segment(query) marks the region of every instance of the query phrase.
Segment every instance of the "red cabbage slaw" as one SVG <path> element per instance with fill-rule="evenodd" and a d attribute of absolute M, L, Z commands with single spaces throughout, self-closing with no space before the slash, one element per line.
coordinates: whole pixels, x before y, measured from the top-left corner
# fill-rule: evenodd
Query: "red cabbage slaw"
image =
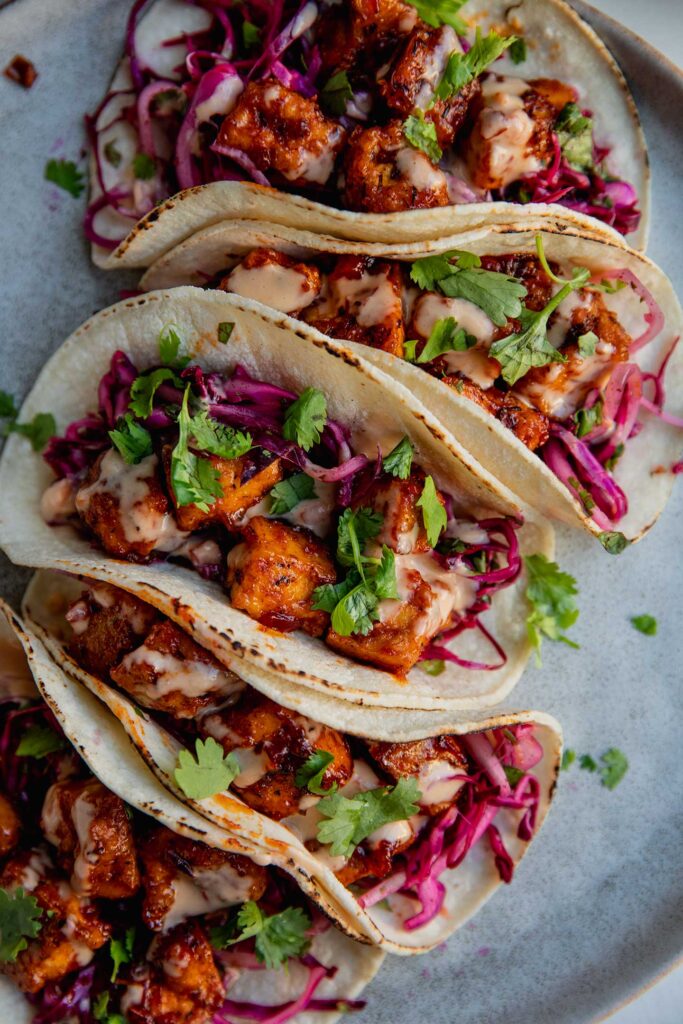
<path fill-rule="evenodd" d="M 297 399 L 296 393 L 252 377 L 244 367 L 237 364 L 230 377 L 191 364 L 177 374 L 214 419 L 231 427 L 250 432 L 253 446 L 247 457 L 253 460 L 255 472 L 262 464 L 264 458 L 279 457 L 293 469 L 329 484 L 336 484 L 336 504 L 338 510 L 362 503 L 363 495 L 384 472 L 380 448 L 375 459 L 351 451 L 349 430 L 330 417 L 323 428 L 320 443 L 309 452 L 281 435 L 286 406 Z M 463 613 L 457 613 L 436 644 L 429 645 L 420 660 L 443 659 L 467 669 L 493 671 L 503 667 L 507 660 L 506 653 L 480 620 L 496 592 L 516 582 L 522 568 L 517 532 L 523 524 L 522 520 L 495 518 L 480 520 L 475 524 L 486 536 L 476 543 L 459 542 L 456 553 L 431 552 L 445 570 L 464 570 L 477 586 L 476 601 Z M 116 350 L 98 388 L 98 412 L 88 414 L 69 425 L 62 436 L 51 438 L 42 456 L 58 478 L 69 478 L 75 485 L 81 481 L 101 453 L 111 448 L 109 433 L 129 408 L 132 384 L 140 374 L 126 354 Z M 183 398 L 183 389 L 165 379 L 156 390 L 151 414 L 140 422 L 153 434 L 175 426 L 175 413 Z M 477 629 L 494 650 L 499 661 L 489 664 L 462 658 L 444 646 L 465 631 Z M 447 536 L 452 525 L 456 538 L 458 527 L 451 497 L 445 495 L 448 512 Z M 201 575 L 211 579 L 220 577 L 220 566 L 194 566 Z"/>
<path fill-rule="evenodd" d="M 613 476 L 613 469 L 629 439 L 637 435 L 644 425 L 637 419 L 641 408 L 670 425 L 683 428 L 683 419 L 664 412 L 665 399 L 664 376 L 670 359 L 678 343 L 677 336 L 669 347 L 656 373 L 645 372 L 634 362 L 616 363 L 602 393 L 596 388 L 587 395 L 583 408 L 589 411 L 598 401 L 602 401 L 601 422 L 582 437 L 577 436 L 578 427 L 573 418 L 551 425 L 551 436 L 539 453 L 543 461 L 583 506 L 584 511 L 600 529 L 608 531 L 614 528 L 628 512 L 628 498 Z M 646 308 L 644 316 L 645 328 L 630 344 L 629 354 L 635 353 L 659 336 L 666 326 L 664 313 L 651 292 L 629 268 L 621 268 L 598 272 L 592 282 L 615 281 L 632 289 Z M 652 385 L 652 397 L 646 397 L 645 387 Z"/>
<path fill-rule="evenodd" d="M 124 48 L 130 72 L 130 88 L 112 88 L 86 122 L 98 188 L 85 213 L 84 234 L 94 244 L 111 251 L 127 232 L 124 228 L 115 239 L 98 230 L 97 217 L 106 209 L 134 221 L 151 211 L 157 202 L 182 189 L 216 181 L 245 180 L 268 186 L 269 180 L 242 151 L 216 143 L 219 121 L 246 83 L 271 76 L 306 98 L 314 96 L 324 84 L 320 51 L 310 30 L 327 4 L 300 0 L 239 0 L 182 0 L 189 6 L 205 10 L 208 24 L 202 31 L 184 32 L 163 41 L 162 48 L 182 45 L 186 58 L 164 76 L 142 57 L 139 44 L 139 23 L 149 0 L 135 0 L 128 21 Z M 625 234 L 636 229 L 640 218 L 635 190 L 626 182 L 591 171 L 590 176 L 573 170 L 563 158 L 555 135 L 555 156 L 550 166 L 510 187 L 500 198 L 519 200 L 520 188 L 529 202 L 557 202 L 602 220 Z M 101 137 L 119 122 L 134 132 L 139 153 L 148 158 L 143 180 L 135 180 L 129 167 L 114 175 Z M 340 120 L 347 128 L 367 122 L 373 83 L 369 78 L 366 89 L 361 82 Z M 468 204 L 480 198 L 451 172 L 452 199 Z M 335 204 L 333 190 L 311 185 L 313 195 Z M 595 165 L 604 166 L 610 150 L 594 146 Z M 244 27 L 245 23 L 258 29 L 258 42 L 247 43 Z"/>
<path fill-rule="evenodd" d="M 477 770 L 472 774 L 451 777 L 464 783 L 457 801 L 427 824 L 424 837 L 405 855 L 403 867 L 358 897 L 359 906 L 367 909 L 395 893 L 407 895 L 420 903 L 420 910 L 402 924 L 409 931 L 424 927 L 441 911 L 447 889 L 441 879 L 444 872 L 458 867 L 475 844 L 486 835 L 502 882 L 509 883 L 514 875 L 514 863 L 494 822 L 501 810 L 522 812 L 517 827 L 517 836 L 525 842 L 531 839 L 535 829 L 540 798 L 540 783 L 531 771 L 543 758 L 543 748 L 535 737 L 533 724 L 521 724 L 493 730 L 487 734 L 474 733 L 461 737 Z M 504 766 L 518 769 L 520 776 L 513 786 L 509 781 Z"/>
<path fill-rule="evenodd" d="M 35 829 L 36 809 L 48 787 L 58 776 L 57 765 L 66 753 L 61 749 L 42 758 L 18 756 L 16 752 L 23 734 L 31 727 L 48 728 L 64 741 L 64 746 L 76 764 L 80 763 L 52 712 L 45 703 L 8 698 L 0 703 L 0 792 L 6 793 L 19 812 L 22 822 L 30 821 Z M 25 995 L 34 1008 L 33 1024 L 59 1024 L 68 1019 L 83 1024 L 97 1024 L 95 1001 L 98 995 L 109 990 L 111 967 L 107 946 L 95 953 L 95 960 L 59 981 L 50 982 L 40 992 Z M 258 1021 L 264 1024 L 285 1024 L 301 1012 L 358 1011 L 366 1005 L 364 1000 L 337 998 L 317 998 L 316 993 L 323 980 L 334 978 L 339 968 L 322 964 L 310 952 L 293 959 L 305 969 L 305 980 L 300 995 L 285 1003 L 274 1005 L 252 1002 L 236 1002 L 228 997 L 213 1018 L 214 1024 L 229 1024 L 237 1018 Z M 262 971 L 266 968 L 256 957 L 253 940 L 246 939 L 225 951 L 216 951 L 215 958 L 220 967 L 228 993 L 242 971 Z M 313 937 L 333 926 L 311 904 L 309 908 L 312 924 L 308 934 Z M 268 892 L 285 905 L 286 895 L 278 889 L 279 878 L 272 876 Z M 122 919 L 129 910 L 123 900 L 116 904 L 117 918 Z"/>

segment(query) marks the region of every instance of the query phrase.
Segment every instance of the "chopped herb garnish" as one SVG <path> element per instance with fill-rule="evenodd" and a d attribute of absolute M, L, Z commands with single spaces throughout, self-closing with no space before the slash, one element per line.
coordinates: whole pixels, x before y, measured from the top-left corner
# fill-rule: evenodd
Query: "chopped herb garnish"
<path fill-rule="evenodd" d="M 9 418 L 16 419 L 18 412 L 13 396 L 4 390 L 0 390 L 0 418 Z"/>
<path fill-rule="evenodd" d="M 244 20 L 242 24 L 242 41 L 245 49 L 251 49 L 259 44 L 261 37 L 261 29 L 256 25 L 250 21 Z"/>
<path fill-rule="evenodd" d="M 277 516 L 283 515 L 295 508 L 300 502 L 314 498 L 316 494 L 314 479 L 301 472 L 281 481 L 270 490 L 270 514 Z"/>
<path fill-rule="evenodd" d="M 114 938 L 110 940 L 109 951 L 113 964 L 112 972 L 110 978 L 111 983 L 116 981 L 120 967 L 131 962 L 136 932 L 135 926 L 132 926 L 127 929 L 123 938 L 121 939 Z"/>
<path fill-rule="evenodd" d="M 570 101 L 561 111 L 555 124 L 555 130 L 564 156 L 570 166 L 579 171 L 587 171 L 593 169 L 593 148 L 592 119 L 582 114 L 580 108 L 574 103 Z"/>
<path fill-rule="evenodd" d="M 514 39 L 510 47 L 510 55 L 512 62 L 516 65 L 520 64 L 526 61 L 527 55 L 527 49 L 526 42 L 524 38 L 519 37 Z"/>
<path fill-rule="evenodd" d="M 73 161 L 53 158 L 47 162 L 44 172 L 44 178 L 70 194 L 75 198 L 79 197 L 85 189 L 84 176 Z"/>
<path fill-rule="evenodd" d="M 27 940 L 36 938 L 41 930 L 41 909 L 35 897 L 25 892 L 21 886 L 10 892 L 0 888 L 0 963 L 13 963 L 20 952 L 27 948 Z"/>
<path fill-rule="evenodd" d="M 1 433 L 5 435 L 15 433 L 25 437 L 30 443 L 35 452 L 42 452 L 50 438 L 56 434 L 56 422 L 54 416 L 50 413 L 37 413 L 29 423 L 10 422 L 3 427 Z"/>
<path fill-rule="evenodd" d="M 403 357 L 406 361 L 415 362 L 416 358 L 416 349 L 419 342 L 417 339 L 405 340 L 404 345 Z"/>
<path fill-rule="evenodd" d="M 416 361 L 419 364 L 427 363 L 450 351 L 466 351 L 476 344 L 476 339 L 460 328 L 453 317 L 446 317 L 435 322 L 427 341 Z"/>
<path fill-rule="evenodd" d="M 167 324 L 160 333 L 158 340 L 160 361 L 165 366 L 180 370 L 187 366 L 190 361 L 190 356 L 185 356 L 181 357 L 180 352 L 182 341 L 177 325 L 171 324 Z"/>
<path fill-rule="evenodd" d="M 598 399 L 590 408 L 581 408 L 575 413 L 573 418 L 576 425 L 576 435 L 580 438 L 585 436 L 591 432 L 594 428 L 602 423 L 603 405 L 602 399 Z"/>
<path fill-rule="evenodd" d="M 416 504 L 422 509 L 423 521 L 429 543 L 432 548 L 436 547 L 440 536 L 447 524 L 447 515 L 446 510 L 438 495 L 432 476 L 426 476 L 422 493 Z"/>
<path fill-rule="evenodd" d="M 396 478 L 404 480 L 409 478 L 410 474 L 414 452 L 414 448 L 408 437 L 404 436 L 401 440 L 387 455 L 383 457 L 382 466 L 383 471 Z"/>
<path fill-rule="evenodd" d="M 327 114 L 339 117 L 345 114 L 348 102 L 353 99 L 353 90 L 346 71 L 342 70 L 333 75 L 326 83 L 320 91 L 319 100 L 323 109 Z"/>
<path fill-rule="evenodd" d="M 350 799 L 337 793 L 325 797 L 316 805 L 325 820 L 319 823 L 317 833 L 318 842 L 331 846 L 331 855 L 349 857 L 361 842 L 384 825 L 396 821 L 406 820 L 418 812 L 418 806 L 422 795 L 414 777 L 401 777 L 394 787 L 384 787 L 359 793 Z"/>
<path fill-rule="evenodd" d="M 515 766 L 504 764 L 503 767 L 506 777 L 511 786 L 515 786 L 525 776 L 526 772 Z"/>
<path fill-rule="evenodd" d="M 116 144 L 112 139 L 104 146 L 104 150 L 103 150 L 105 158 L 110 165 L 117 168 L 120 164 L 122 159 L 122 155 Z"/>
<path fill-rule="evenodd" d="M 185 391 L 181 408 L 178 418 L 178 440 L 172 452 L 170 472 L 171 484 L 179 507 L 192 504 L 205 513 L 223 493 L 220 481 L 220 474 L 207 459 L 198 456 L 189 450 L 189 444 L 193 431 L 193 417 L 189 414 L 188 401 L 190 389 L 189 384 Z"/>
<path fill-rule="evenodd" d="M 625 447 L 623 443 L 619 443 L 616 447 L 613 453 L 609 458 L 605 460 L 604 467 L 611 472 L 615 467 L 624 453 Z"/>
<path fill-rule="evenodd" d="M 598 536 L 600 542 L 607 552 L 614 555 L 620 555 L 631 542 L 620 531 L 603 531 Z"/>
<path fill-rule="evenodd" d="M 450 55 L 443 75 L 435 90 L 432 104 L 439 100 L 448 100 L 481 74 L 494 61 L 516 40 L 514 36 L 504 37 L 492 30 L 485 37 L 481 35 L 481 30 L 477 28 L 475 41 L 466 53 L 454 51 Z"/>
<path fill-rule="evenodd" d="M 581 769 L 592 773 L 596 771 L 598 767 L 596 762 L 591 755 L 583 754 L 580 759 L 579 766 Z"/>
<path fill-rule="evenodd" d="M 135 155 L 132 165 L 134 177 L 140 180 L 150 180 L 155 176 L 156 170 L 156 165 L 154 159 L 146 153 L 140 152 Z"/>
<path fill-rule="evenodd" d="M 173 370 L 166 366 L 157 369 L 149 373 L 138 376 L 133 382 L 130 393 L 129 409 L 138 418 L 145 419 L 152 414 L 154 396 L 160 385 L 167 380 L 173 382 L 174 386 L 179 388 L 183 386 L 182 382 Z"/>
<path fill-rule="evenodd" d="M 644 615 L 633 616 L 630 621 L 635 629 L 647 636 L 654 636 L 657 632 L 657 620 L 652 616 L 648 614 L 642 614 Z"/>
<path fill-rule="evenodd" d="M 239 910 L 236 921 L 236 935 L 221 935 L 222 929 L 212 929 L 211 938 L 213 944 L 223 948 L 249 938 L 255 938 L 254 946 L 257 960 L 270 969 L 280 968 L 290 957 L 300 957 L 308 948 L 310 944 L 308 933 L 312 921 L 300 907 L 290 907 L 276 914 L 268 916 L 261 910 L 255 901 L 247 901 Z"/>
<path fill-rule="evenodd" d="M 300 788 L 306 788 L 312 793 L 319 796 L 324 796 L 336 791 L 337 787 L 336 781 L 329 787 L 323 789 L 322 782 L 326 770 L 334 761 L 334 755 L 324 750 L 316 749 L 296 772 L 295 783 Z"/>
<path fill-rule="evenodd" d="M 127 1024 L 126 1018 L 121 1014 L 109 1011 L 110 992 L 106 991 L 102 991 L 97 995 L 92 1004 L 92 1013 L 95 1020 L 100 1024 Z"/>
<path fill-rule="evenodd" d="M 192 436 L 194 445 L 200 450 L 227 460 L 236 459 L 246 454 L 252 447 L 251 435 L 240 431 L 228 425 L 223 424 L 212 418 L 205 409 L 190 418 L 190 432 Z"/>
<path fill-rule="evenodd" d="M 599 769 L 603 786 L 612 790 L 619 784 L 627 772 L 629 765 L 626 756 L 617 748 L 610 748 L 600 758 L 602 765 Z"/>
<path fill-rule="evenodd" d="M 574 648 L 579 646 L 561 632 L 571 627 L 577 620 L 579 613 L 574 597 L 578 592 L 575 579 L 567 573 L 561 571 L 556 563 L 549 560 L 545 555 L 537 554 L 524 557 L 528 578 L 528 585 L 525 593 L 532 609 L 527 618 L 527 630 L 530 642 L 537 652 L 537 659 L 540 663 L 540 648 L 544 637 L 554 641 L 560 641 Z"/>
<path fill-rule="evenodd" d="M 223 344 L 227 344 L 231 337 L 235 326 L 235 322 L 222 322 L 218 323 L 217 336 L 219 343 Z"/>
<path fill-rule="evenodd" d="M 406 140 L 415 148 L 423 152 L 434 165 L 442 158 L 442 150 L 438 142 L 435 124 L 431 121 L 426 121 L 423 110 L 419 110 L 414 114 L 410 115 L 403 123 L 403 130 Z"/>
<path fill-rule="evenodd" d="M 131 413 L 126 413 L 117 423 L 117 428 L 109 432 L 109 438 L 125 462 L 130 465 L 137 464 L 153 453 L 153 448 L 151 434 L 142 426 L 135 421 Z"/>
<path fill-rule="evenodd" d="M 283 436 L 287 439 L 295 442 L 307 451 L 320 441 L 321 435 L 327 421 L 327 404 L 325 395 L 319 390 L 309 386 L 288 408 L 285 415 L 283 427 Z"/>
<path fill-rule="evenodd" d="M 497 326 L 504 326 L 509 318 L 518 318 L 523 310 L 521 300 L 528 294 L 525 285 L 513 276 L 480 268 L 480 258 L 470 252 L 452 251 L 439 256 L 426 257 L 412 263 L 410 277 L 422 290 L 439 290 L 448 297 L 465 299 L 482 309 Z"/>
<path fill-rule="evenodd" d="M 64 749 L 66 744 L 63 738 L 52 729 L 46 726 L 35 725 L 31 727 L 24 733 L 16 750 L 17 756 L 28 756 L 38 759 L 42 759 L 47 755 Z"/>
<path fill-rule="evenodd" d="M 592 330 L 578 337 L 577 345 L 578 345 L 579 354 L 584 358 L 595 354 L 597 344 L 599 340 L 598 336 Z"/>
<path fill-rule="evenodd" d="M 595 502 L 590 493 L 581 483 L 577 477 L 572 476 L 568 477 L 567 482 L 574 491 L 577 497 L 581 503 L 586 513 L 590 515 L 595 507 Z"/>
<path fill-rule="evenodd" d="M 225 791 L 239 774 L 241 769 L 238 760 L 232 752 L 225 756 L 223 748 L 210 736 L 204 741 L 198 738 L 195 743 L 196 757 L 188 750 L 181 750 L 178 755 L 177 765 L 174 771 L 175 779 L 181 789 L 190 799 L 201 800 Z"/>
<path fill-rule="evenodd" d="M 445 661 L 441 659 L 426 659 L 418 662 L 418 668 L 432 676 L 439 676 L 445 671 Z"/>
<path fill-rule="evenodd" d="M 468 0 L 410 0 L 411 5 L 416 9 L 420 18 L 427 24 L 433 27 L 439 27 L 445 24 L 451 26 L 460 36 L 465 36 L 468 31 L 468 24 L 458 16 L 458 12 Z"/>
<path fill-rule="evenodd" d="M 566 748 L 563 752 L 561 763 L 561 770 L 566 770 L 575 762 L 576 758 L 576 754 L 574 750 L 570 748 Z"/>

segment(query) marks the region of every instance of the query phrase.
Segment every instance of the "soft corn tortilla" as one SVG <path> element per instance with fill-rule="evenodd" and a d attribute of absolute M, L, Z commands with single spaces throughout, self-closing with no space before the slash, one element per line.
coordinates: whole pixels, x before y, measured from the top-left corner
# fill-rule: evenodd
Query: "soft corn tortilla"
<path fill-rule="evenodd" d="M 416 448 L 416 461 L 454 496 L 456 508 L 480 518 L 484 515 L 523 515 L 525 522 L 518 534 L 522 554 L 553 552 L 553 531 L 497 483 L 405 388 L 350 352 L 348 348 L 281 314 L 271 314 L 259 304 L 219 293 L 184 287 L 120 303 L 89 320 L 62 346 L 45 366 L 21 412 L 25 421 L 41 410 L 54 413 L 59 431 L 97 405 L 96 388 L 116 349 L 123 349 L 141 370 L 158 361 L 157 338 L 163 326 L 172 322 L 201 366 L 225 370 L 240 362 L 254 375 L 299 392 L 313 384 L 327 395 L 329 415 L 350 427 L 357 448 L 365 443 L 374 455 L 378 442 L 386 452 L 407 434 Z M 321 641 L 299 633 L 281 634 L 267 629 L 230 605 L 221 586 L 203 579 L 195 572 L 170 563 L 135 564 L 107 557 L 69 527 L 49 527 L 40 516 L 40 498 L 53 475 L 40 456 L 31 451 L 23 437 L 11 436 L 0 464 L 0 544 L 15 563 L 80 573 L 113 583 L 156 605 L 249 682 L 251 669 L 280 674 L 288 681 L 352 701 L 379 706 L 449 711 L 495 704 L 507 694 L 521 674 L 531 651 L 526 626 L 525 574 L 495 597 L 483 620 L 507 653 L 507 663 L 497 671 L 463 670 L 450 663 L 438 680 L 416 667 L 405 679 L 337 655 Z M 463 657 L 487 663 L 495 655 L 477 630 L 457 647 Z M 217 344 L 217 325 L 227 320 L 236 323 L 228 345 Z"/>
<path fill-rule="evenodd" d="M 264 833 L 263 849 L 289 848 L 290 859 L 302 869 L 297 881 L 311 895 L 307 882 L 319 885 L 318 902 L 342 908 L 342 922 L 360 937 L 368 938 L 389 951 L 403 955 L 429 951 L 464 924 L 502 884 L 491 853 L 483 842 L 473 848 L 459 867 L 441 877 L 448 889 L 443 911 L 426 926 L 414 932 L 404 930 L 396 913 L 383 903 L 363 911 L 347 888 L 338 881 L 328 866 L 305 847 L 287 827 L 241 804 L 237 798 L 221 795 L 201 800 L 190 800 L 176 784 L 174 773 L 181 745 L 123 694 L 81 668 L 67 652 L 62 633 L 64 608 L 82 592 L 82 583 L 63 574 L 40 572 L 34 576 L 24 597 L 23 610 L 28 622 L 54 659 L 62 666 L 64 683 L 77 690 L 81 684 L 98 697 L 121 724 L 150 769 L 173 795 L 216 825 L 234 834 L 236 816 L 233 809 L 227 813 L 226 806 L 241 805 L 244 817 L 254 816 Z M 506 725 L 533 722 L 545 756 L 532 771 L 541 783 L 536 835 L 547 813 L 555 789 L 562 747 L 561 727 L 551 716 L 535 711 L 514 712 L 505 710 L 489 717 L 483 712 L 455 718 L 446 714 L 418 715 L 399 710 L 381 712 L 357 707 L 355 728 L 350 728 L 348 704 L 310 692 L 283 692 L 282 703 L 305 713 L 308 717 L 368 738 L 391 741 L 407 741 L 446 733 L 463 734 Z M 517 837 L 518 815 L 502 809 L 495 821 L 515 865 L 530 845 Z M 266 693 L 269 688 L 254 680 L 252 685 Z"/>
<path fill-rule="evenodd" d="M 456 249 L 495 255 L 525 251 L 535 253 L 535 237 L 540 232 L 547 257 L 597 271 L 618 268 L 629 268 L 651 291 L 665 314 L 665 327 L 657 338 L 633 355 L 632 360 L 645 371 L 656 371 L 673 342 L 683 331 L 683 313 L 667 276 L 641 253 L 571 227 L 560 232 L 548 230 L 547 223 L 528 217 L 516 224 L 472 231 L 463 236 L 442 238 L 419 244 L 355 243 L 263 222 L 228 221 L 207 228 L 159 258 L 144 274 L 140 287 L 151 288 L 204 283 L 257 247 L 271 247 L 304 261 L 326 253 L 337 255 L 351 253 L 407 261 Z M 381 350 L 348 342 L 353 351 L 402 383 L 427 408 L 434 411 L 442 423 L 494 476 L 544 516 L 585 528 L 596 535 L 601 532 L 584 508 L 541 459 L 490 414 L 420 368 Z M 644 430 L 629 442 L 612 475 L 630 500 L 628 513 L 616 526 L 631 542 L 639 539 L 650 529 L 667 502 L 673 486 L 673 474 L 667 471 L 681 455 L 681 430 L 646 411 L 641 413 Z M 643 331 L 644 307 L 628 287 L 614 295 L 604 295 L 607 306 L 615 311 L 626 330 L 634 336 Z M 667 413 L 683 414 L 683 347 L 679 346 L 669 361 L 665 379 Z"/>
<path fill-rule="evenodd" d="M 112 254 L 93 246 L 94 262 L 108 269 L 146 267 L 171 247 L 203 228 L 227 218 L 263 219 L 359 241 L 407 242 L 424 240 L 497 223 L 509 223 L 519 218 L 519 203 L 480 203 L 387 214 L 368 214 L 346 211 L 250 183 L 215 182 L 176 194 L 144 217 Z M 596 33 L 562 0 L 520 0 L 512 6 L 508 0 L 470 0 L 459 14 L 485 33 L 491 28 L 526 38 L 528 55 L 522 64 L 514 65 L 508 53 L 494 65 L 496 72 L 526 78 L 555 77 L 576 86 L 580 105 L 591 108 L 597 141 L 611 148 L 610 164 L 618 175 L 636 188 L 642 215 L 638 230 L 629 236 L 630 244 L 645 249 L 649 224 L 649 169 L 646 144 L 632 96 L 619 67 Z M 159 40 L 178 34 L 188 19 L 187 7 L 169 0 L 157 0 L 140 23 L 140 35 L 146 51 L 151 50 L 159 67 Z M 583 224 L 610 237 L 621 237 L 605 225 L 560 205 L 534 204 L 532 211 L 561 223 Z M 126 59 L 120 64 L 113 85 L 122 89 L 130 82 Z M 91 181 L 91 199 L 100 193 L 93 173 Z"/>
<path fill-rule="evenodd" d="M 41 695 L 54 712 L 67 737 L 96 777 L 129 804 L 178 834 L 223 850 L 242 854 L 263 865 L 275 863 L 261 848 L 243 841 L 241 833 L 228 833 L 178 801 L 161 785 L 133 748 L 124 729 L 89 692 L 67 677 L 49 656 L 41 642 L 0 599 L 0 650 L 16 667 L 22 664 L 25 688 L 30 689 L 34 678 Z M 382 950 L 361 945 L 335 926 L 314 937 L 310 951 L 322 963 L 339 967 L 334 979 L 325 979 L 317 990 L 321 998 L 356 998 L 377 973 L 384 957 Z M 246 971 L 229 993 L 232 999 L 276 1005 L 296 996 L 298 979 L 295 966 L 291 971 L 259 970 L 258 978 Z M 0 978 L 0 1009 L 12 1024 L 30 1024 L 35 1014 L 10 979 Z M 294 1020 L 302 1024 L 336 1024 L 340 1013 L 307 1012 Z M 302 887 L 338 921 L 340 912 L 320 896 L 319 888 L 309 885 Z M 9 682 L 0 668 L 0 694 L 16 693 L 16 678 Z M 305 877 L 305 872 L 293 870 L 290 857 L 286 870 L 298 880 Z"/>

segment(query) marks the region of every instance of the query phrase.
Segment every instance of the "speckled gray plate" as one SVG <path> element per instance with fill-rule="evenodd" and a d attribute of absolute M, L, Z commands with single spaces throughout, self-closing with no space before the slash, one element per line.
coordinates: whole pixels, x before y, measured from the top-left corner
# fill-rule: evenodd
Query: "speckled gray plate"
<path fill-rule="evenodd" d="M 683 496 L 679 488 L 656 529 L 642 544 L 615 560 L 578 535 L 561 532 L 558 559 L 576 575 L 581 589 L 581 616 L 575 632 L 581 651 L 547 645 L 542 669 L 530 668 L 515 693 L 518 706 L 547 708 L 563 722 L 568 745 L 596 756 L 614 744 L 626 751 L 632 767 L 619 789 L 608 793 L 594 776 L 575 768 L 563 775 L 554 810 L 511 887 L 498 894 L 482 913 L 447 945 L 424 959 L 389 961 L 369 991 L 369 1007 L 360 1019 L 367 1024 L 417 1024 L 584 1024 L 603 1015 L 672 964 L 683 948 L 683 813 L 680 733 L 683 719 L 680 530 Z M 17 0 L 0 12 L 0 67 L 19 51 L 34 60 L 40 77 L 29 93 L 0 78 L 0 270 L 0 386 L 24 394 L 49 353 L 90 313 L 115 299 L 128 282 L 92 269 L 80 230 L 83 203 L 43 182 L 43 168 L 50 155 L 77 157 L 83 144 L 80 115 L 97 104 L 114 66 L 130 0 Z M 683 210 L 680 170 L 683 165 L 683 139 L 675 134 L 673 112 L 683 107 L 683 83 L 665 59 L 612 21 L 583 8 L 622 64 L 641 110 L 653 166 L 653 216 L 650 251 L 683 291 L 680 239 Z M 3 562 L 1 592 L 16 601 L 28 576 Z M 645 611 L 659 618 L 659 635 L 649 639 L 631 629 L 628 617 Z"/>

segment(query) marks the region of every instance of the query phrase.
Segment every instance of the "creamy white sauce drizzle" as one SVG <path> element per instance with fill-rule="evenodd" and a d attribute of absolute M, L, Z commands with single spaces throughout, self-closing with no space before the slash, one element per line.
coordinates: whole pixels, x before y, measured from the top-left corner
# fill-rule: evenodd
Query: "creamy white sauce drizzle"
<path fill-rule="evenodd" d="M 435 90 L 443 76 L 450 54 L 454 52 L 462 53 L 462 49 L 455 31 L 451 26 L 445 25 L 440 30 L 438 43 L 430 53 L 420 76 L 419 87 L 415 99 L 415 107 L 424 110 L 431 101 Z"/>
<path fill-rule="evenodd" d="M 462 373 L 484 389 L 490 387 L 499 374 L 498 364 L 489 358 L 488 350 L 492 342 L 495 329 L 494 324 L 478 306 L 467 300 L 442 296 L 434 293 L 425 293 L 416 301 L 413 313 L 413 322 L 417 333 L 427 340 L 437 321 L 450 317 L 454 318 L 458 326 L 477 339 L 477 344 L 466 351 L 448 352 L 443 357 L 449 373 Z"/>
<path fill-rule="evenodd" d="M 491 75 L 483 84 L 482 95 L 485 104 L 479 117 L 478 128 L 484 142 L 490 143 L 488 151 L 488 167 L 491 188 L 502 188 L 526 174 L 538 171 L 542 166 L 541 160 L 528 149 L 535 127 L 534 121 L 525 111 L 522 96 L 530 87 L 526 81 L 516 78 Z"/>
<path fill-rule="evenodd" d="M 53 526 L 66 524 L 76 513 L 75 492 L 73 482 L 66 478 L 55 481 L 42 493 L 40 504 L 40 510 L 43 520 L 49 525 Z"/>
<path fill-rule="evenodd" d="M 149 666 L 154 672 L 156 677 L 153 684 L 146 688 L 152 697 L 166 696 L 174 692 L 179 692 L 189 697 L 200 697 L 210 693 L 228 696 L 240 691 L 244 688 L 244 682 L 227 669 L 217 664 L 201 662 L 197 660 L 177 658 L 171 654 L 152 649 L 143 644 L 125 656 L 120 665 L 125 671 L 140 665 Z"/>
<path fill-rule="evenodd" d="M 216 869 L 194 870 L 192 877 L 179 873 L 173 881 L 174 903 L 164 919 L 164 930 L 167 930 L 190 917 L 207 914 L 222 908 L 232 906 L 249 900 L 253 881 L 248 874 L 241 876 L 231 864 L 227 863 Z"/>
<path fill-rule="evenodd" d="M 89 878 L 92 866 L 97 863 L 98 853 L 93 841 L 91 829 L 96 812 L 96 807 L 90 800 L 90 792 L 86 789 L 74 802 L 71 809 L 71 817 L 75 828 L 78 841 L 77 854 L 75 858 L 72 876 L 72 883 L 76 892 L 87 893 L 90 888 Z"/>
<path fill-rule="evenodd" d="M 208 122 L 215 115 L 227 116 L 234 107 L 238 96 L 242 93 L 244 86 L 239 76 L 236 74 L 230 77 L 224 77 L 210 96 L 196 107 L 195 111 L 197 124 Z M 199 136 L 197 132 L 193 147 L 196 155 L 200 153 Z"/>
<path fill-rule="evenodd" d="M 411 599 L 420 577 L 430 587 L 433 597 L 429 607 L 418 618 L 414 627 L 417 636 L 434 636 L 449 624 L 454 613 L 464 610 L 472 604 L 476 596 L 477 586 L 475 581 L 453 569 L 443 569 L 430 553 L 395 556 L 397 587 L 399 599 L 387 599 L 380 602 L 378 609 L 381 623 L 390 621 L 398 612 L 402 603 Z"/>
<path fill-rule="evenodd" d="M 447 187 L 447 180 L 443 172 L 431 162 L 427 156 L 419 150 L 409 146 L 401 146 L 396 153 L 396 166 L 402 178 L 418 191 L 439 190 Z"/>
<path fill-rule="evenodd" d="M 304 274 L 294 268 L 286 267 L 274 262 L 270 262 L 258 267 L 247 268 L 240 264 L 228 276 L 227 283 L 231 291 L 264 304 L 285 313 L 299 312 L 312 303 L 318 297 L 318 291 L 312 288 L 308 279 Z"/>
<path fill-rule="evenodd" d="M 463 781 L 453 779 L 453 775 L 464 774 L 453 765 L 445 761 L 433 760 L 424 763 L 418 775 L 418 785 L 422 795 L 420 802 L 421 806 L 431 806 L 446 803 L 451 803 L 464 784 Z"/>

